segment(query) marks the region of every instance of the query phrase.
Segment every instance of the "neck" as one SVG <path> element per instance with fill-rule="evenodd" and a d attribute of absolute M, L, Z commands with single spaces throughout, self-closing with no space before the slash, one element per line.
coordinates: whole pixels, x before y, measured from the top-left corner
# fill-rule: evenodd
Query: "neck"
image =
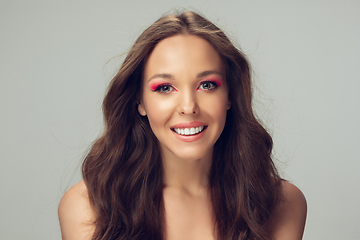
<path fill-rule="evenodd" d="M 162 160 L 164 172 L 164 188 L 170 189 L 169 188 L 184 192 L 192 195 L 196 195 L 206 193 L 209 187 L 209 176 L 210 170 L 212 163 L 212 151 L 209 151 L 206 156 L 200 159 L 181 159 L 169 154 L 162 153 Z"/>

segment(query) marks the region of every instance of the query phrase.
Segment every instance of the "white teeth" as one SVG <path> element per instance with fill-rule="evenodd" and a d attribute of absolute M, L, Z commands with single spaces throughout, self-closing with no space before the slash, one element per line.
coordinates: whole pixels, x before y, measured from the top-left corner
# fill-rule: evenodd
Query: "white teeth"
<path fill-rule="evenodd" d="M 200 127 L 193 128 L 195 127 L 189 128 L 174 128 L 174 130 L 177 134 L 184 135 L 193 135 L 198 133 L 204 130 L 204 126 L 200 126 Z"/>

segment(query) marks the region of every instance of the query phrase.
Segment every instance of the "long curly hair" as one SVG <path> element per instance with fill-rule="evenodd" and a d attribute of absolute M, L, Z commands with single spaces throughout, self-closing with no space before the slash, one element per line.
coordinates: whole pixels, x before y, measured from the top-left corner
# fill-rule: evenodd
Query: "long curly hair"
<path fill-rule="evenodd" d="M 162 165 L 158 141 L 152 131 L 147 118 L 140 115 L 137 109 L 142 87 L 142 75 L 145 61 L 158 42 L 168 37 L 181 34 L 191 34 L 207 40 L 221 56 L 226 67 L 226 80 L 229 87 L 229 99 L 232 105 L 228 111 L 224 130 L 214 146 L 213 161 L 210 173 L 210 190 L 215 218 L 217 239 L 271 239 L 268 226 L 278 201 L 280 179 L 271 157 L 272 145 L 272 138 L 256 119 L 252 107 L 251 70 L 245 55 L 233 45 L 226 35 L 215 25 L 197 13 L 189 11 L 174 15 L 169 15 L 162 17 L 145 30 L 134 43 L 117 74 L 110 83 L 103 105 L 105 128 L 103 135 L 95 141 L 83 163 L 82 172 L 88 191 L 91 203 L 96 215 L 96 228 L 93 236 L 93 240 L 128 239 L 151 239 L 158 240 L 164 238 L 164 227 L 163 178 Z"/>

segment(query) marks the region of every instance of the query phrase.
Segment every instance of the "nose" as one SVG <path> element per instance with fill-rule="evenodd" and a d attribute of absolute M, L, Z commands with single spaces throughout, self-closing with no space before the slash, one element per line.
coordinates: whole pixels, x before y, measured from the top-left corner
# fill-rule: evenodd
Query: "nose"
<path fill-rule="evenodd" d="M 179 96 L 179 100 L 178 109 L 179 114 L 184 115 L 189 115 L 198 114 L 199 112 L 199 106 L 198 106 L 196 98 L 195 93 L 189 92 L 185 92 Z"/>

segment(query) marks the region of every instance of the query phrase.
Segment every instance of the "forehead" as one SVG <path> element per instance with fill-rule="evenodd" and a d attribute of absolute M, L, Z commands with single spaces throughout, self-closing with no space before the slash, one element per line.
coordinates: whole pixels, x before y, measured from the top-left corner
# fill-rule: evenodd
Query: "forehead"
<path fill-rule="evenodd" d="M 146 79 L 150 78 L 153 74 L 166 73 L 178 75 L 178 77 L 185 76 L 190 77 L 204 71 L 215 71 L 220 73 L 225 79 L 225 70 L 223 62 L 219 54 L 208 41 L 200 37 L 192 35 L 175 35 L 161 41 L 157 44 L 145 63 L 144 74 L 144 78 Z"/>

